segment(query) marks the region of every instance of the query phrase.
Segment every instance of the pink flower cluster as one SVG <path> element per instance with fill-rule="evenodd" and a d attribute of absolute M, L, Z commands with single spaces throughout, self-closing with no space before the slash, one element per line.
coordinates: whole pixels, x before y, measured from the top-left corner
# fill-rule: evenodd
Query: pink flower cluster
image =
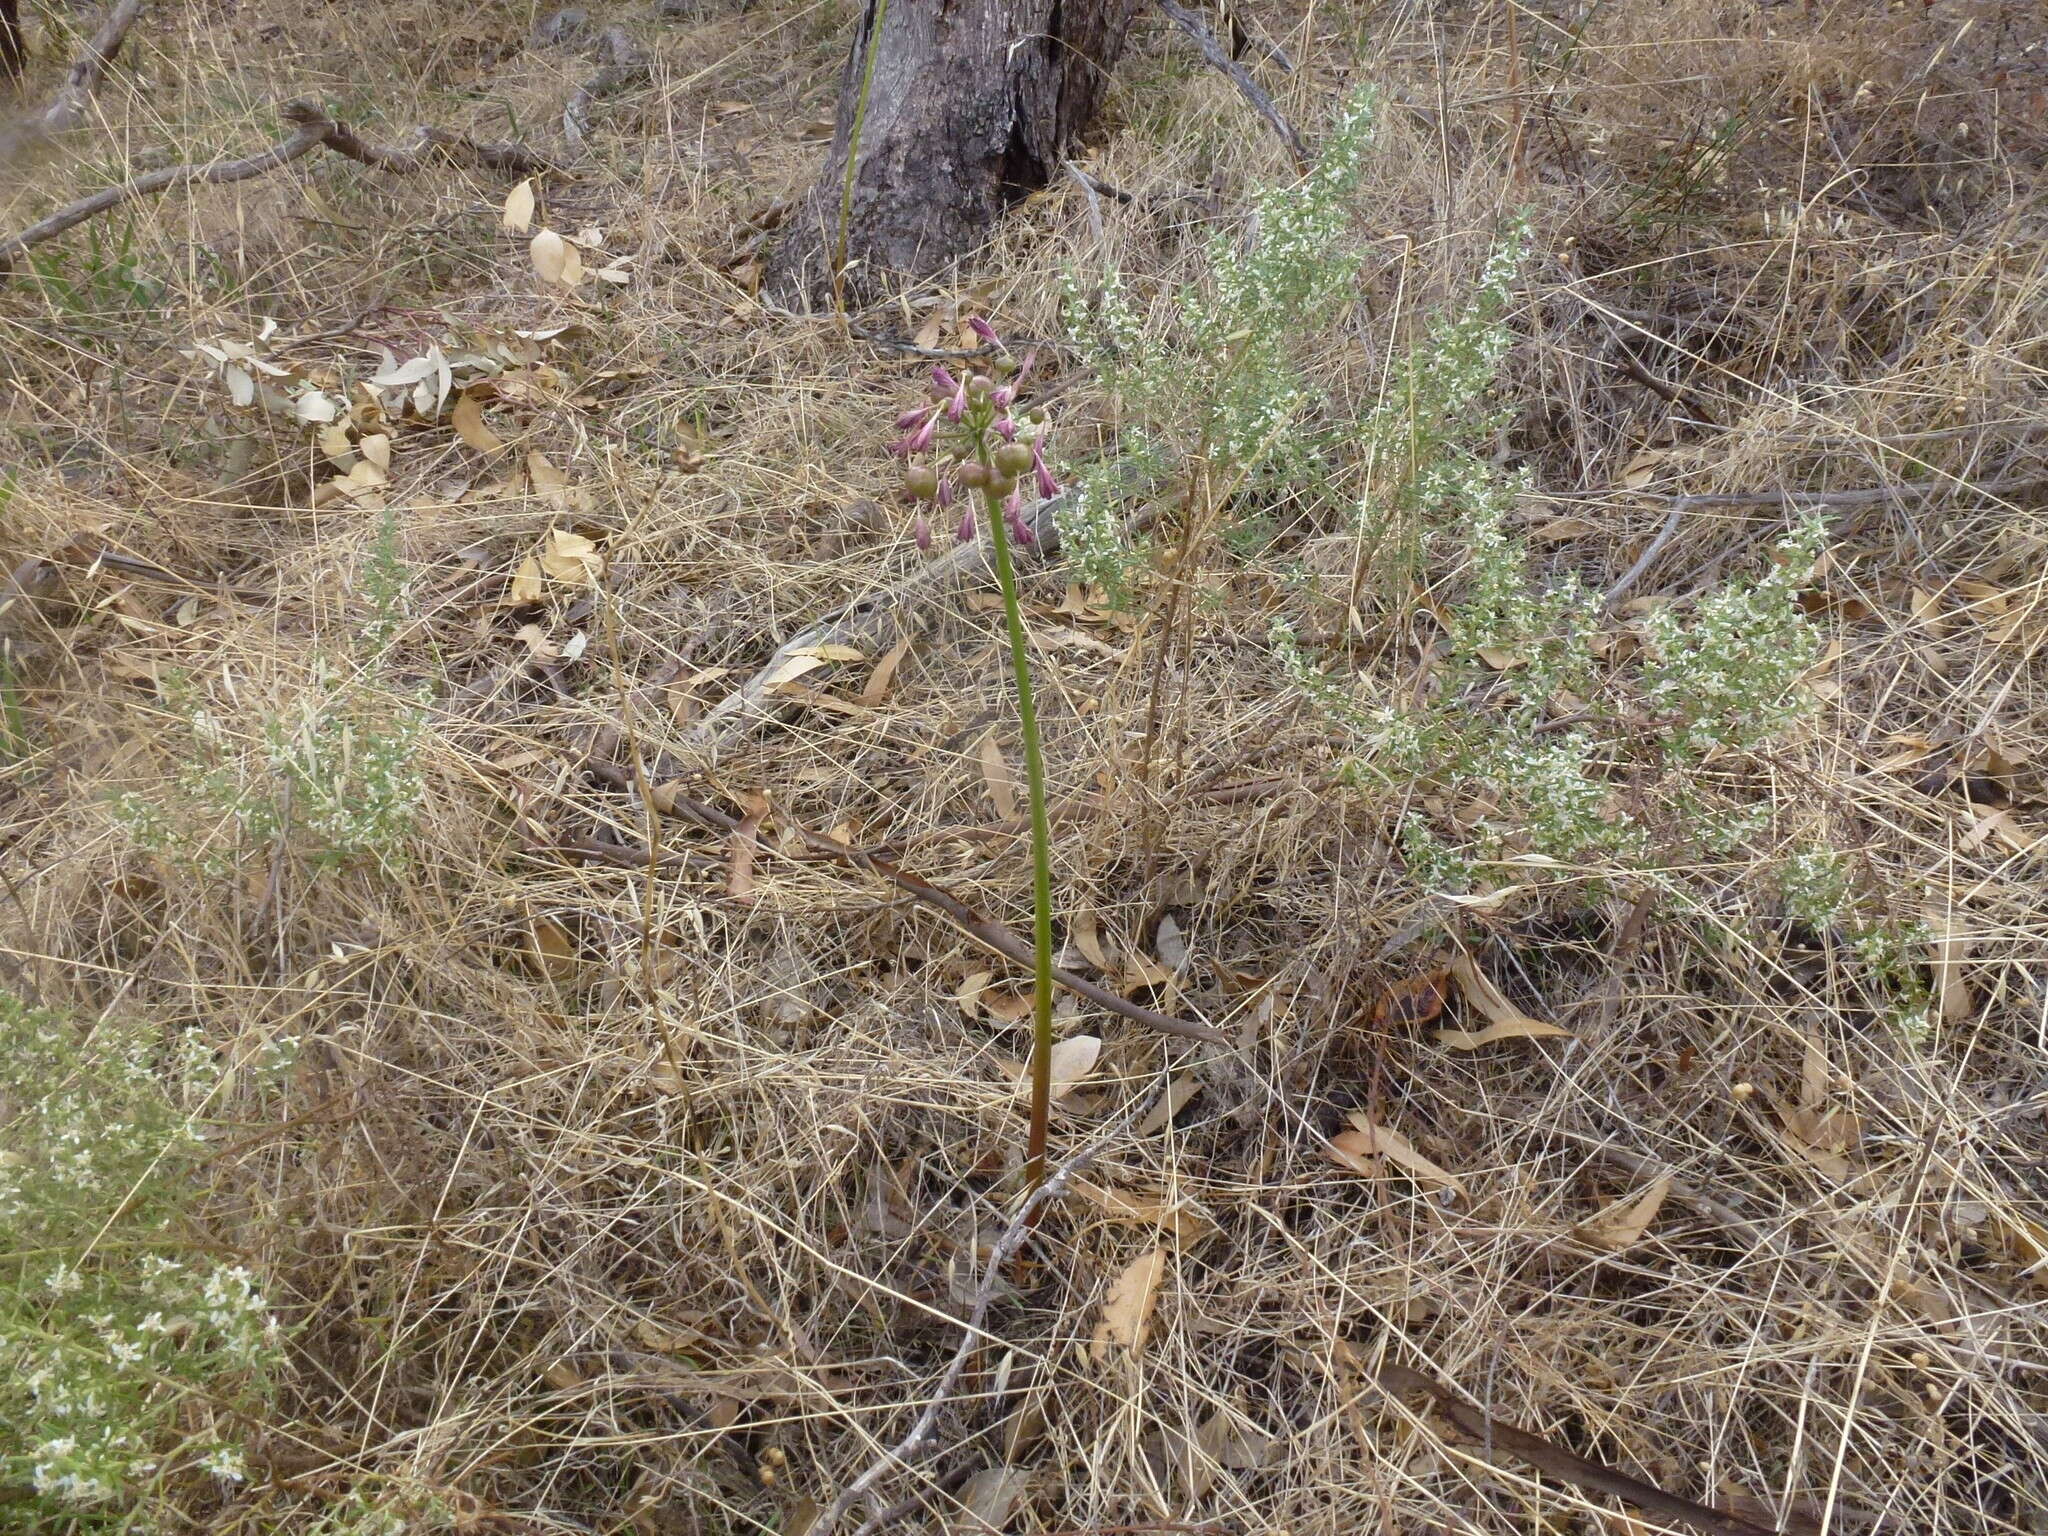
<path fill-rule="evenodd" d="M 908 461 L 901 489 L 912 502 L 933 504 L 942 522 L 952 520 L 955 503 L 961 505 L 954 536 L 963 544 L 977 537 L 977 522 L 971 494 L 979 494 L 991 509 L 999 508 L 1010 536 L 1023 546 L 1034 542 L 1035 533 L 1023 514 L 1025 484 L 1042 500 L 1056 495 L 1061 487 L 1046 464 L 1043 412 L 1032 412 L 1031 424 L 1037 428 L 1026 440 L 1013 409 L 1036 358 L 1029 350 L 1019 364 L 1011 364 L 1006 351 L 988 374 L 974 373 L 962 379 L 940 364 L 931 368 L 928 401 L 903 412 L 894 423 L 900 435 L 890 452 Z M 921 509 L 913 527 L 918 548 L 929 551 L 933 540 L 931 521 Z M 1003 350 L 999 336 L 986 321 L 977 317 L 968 324 L 990 346 Z"/>

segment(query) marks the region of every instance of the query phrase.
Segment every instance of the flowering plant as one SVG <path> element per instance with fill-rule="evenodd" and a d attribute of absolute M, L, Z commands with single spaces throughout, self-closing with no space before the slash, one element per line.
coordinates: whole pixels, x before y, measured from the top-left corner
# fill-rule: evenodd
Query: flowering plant
<path fill-rule="evenodd" d="M 957 541 L 973 542 L 983 521 L 989 530 L 1008 631 L 1010 662 L 1026 765 L 1034 881 L 1034 995 L 1030 1125 L 1027 1144 L 1027 1184 L 1034 1189 L 1044 1179 L 1051 1097 L 1052 1001 L 1051 853 L 1045 773 L 1012 548 L 1034 544 L 1037 534 L 1024 513 L 1026 490 L 1042 501 L 1055 497 L 1060 489 L 1045 460 L 1048 421 L 1042 409 L 1019 415 L 1015 406 L 1036 354 L 1014 363 L 989 322 L 976 317 L 969 325 L 997 355 L 989 371 L 959 379 L 943 366 L 932 367 L 928 401 L 902 413 L 895 425 L 903 434 L 891 451 L 909 461 L 901 486 L 906 497 L 919 508 L 913 530 L 920 549 L 929 551 L 933 540 L 929 507 L 952 524 Z"/>

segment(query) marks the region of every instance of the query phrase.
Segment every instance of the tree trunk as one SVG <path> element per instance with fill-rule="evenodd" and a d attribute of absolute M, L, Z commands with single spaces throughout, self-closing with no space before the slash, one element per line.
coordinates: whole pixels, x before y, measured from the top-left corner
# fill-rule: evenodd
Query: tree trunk
<path fill-rule="evenodd" d="M 868 0 L 841 81 L 833 145 L 820 181 L 798 207 L 770 258 L 765 286 L 772 297 L 798 307 L 834 296 L 836 275 L 846 297 L 866 301 L 886 292 L 894 280 L 928 276 L 984 243 L 1004 208 L 1047 184 L 1095 115 L 1130 22 L 1133 0 Z M 845 203 L 846 168 L 857 116 L 860 128 L 850 210 Z M 872 51 L 872 82 L 860 109 Z"/>
<path fill-rule="evenodd" d="M 26 51 L 19 15 L 19 0 L 0 0 L 0 78 L 19 79 L 24 72 Z"/>

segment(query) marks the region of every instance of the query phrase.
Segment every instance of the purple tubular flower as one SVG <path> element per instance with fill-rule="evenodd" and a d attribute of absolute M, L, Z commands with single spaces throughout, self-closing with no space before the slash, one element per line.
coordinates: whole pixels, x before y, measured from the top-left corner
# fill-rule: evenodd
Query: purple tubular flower
<path fill-rule="evenodd" d="M 1001 339 L 985 319 L 977 316 L 968 321 L 970 329 L 988 345 L 1001 347 Z"/>
<path fill-rule="evenodd" d="M 942 512 L 950 510 L 954 500 L 954 488 L 950 477 L 940 479 L 936 493 L 936 504 Z"/>
<path fill-rule="evenodd" d="M 908 445 L 907 452 L 913 454 L 923 452 L 929 448 L 934 438 L 938 412 L 934 411 L 925 418 L 922 424 L 905 440 Z"/>
<path fill-rule="evenodd" d="M 904 412 L 895 419 L 894 428 L 900 432 L 906 432 L 920 422 L 931 407 L 921 406 Z"/>
<path fill-rule="evenodd" d="M 960 387 L 958 383 L 946 368 L 941 365 L 934 365 L 931 371 L 932 390 L 935 397 L 955 393 Z"/>
<path fill-rule="evenodd" d="M 956 540 L 961 543 L 972 542 L 976 535 L 976 526 L 974 512 L 970 503 L 963 512 L 956 530 Z"/>
<path fill-rule="evenodd" d="M 1033 441 L 1033 468 L 1038 495 L 1042 499 L 1048 499 L 1058 494 L 1060 487 L 1044 461 L 1043 436 Z"/>
<path fill-rule="evenodd" d="M 1025 521 L 1020 510 L 1006 507 L 1006 524 L 1014 541 L 1021 546 L 1029 546 L 1035 542 L 1035 534 L 1029 523 Z"/>
<path fill-rule="evenodd" d="M 1015 400 L 1015 389 L 1010 384 L 1006 384 L 993 392 L 992 399 L 997 409 L 1008 410 Z"/>
<path fill-rule="evenodd" d="M 1011 378 L 1010 382 L 1013 387 L 1020 387 L 1030 372 L 1037 355 L 1036 347 L 1027 350 L 1016 372 Z"/>
<path fill-rule="evenodd" d="M 928 553 L 932 545 L 932 531 L 928 520 L 921 512 L 914 521 L 913 532 L 914 540 L 919 551 Z"/>
<path fill-rule="evenodd" d="M 1006 416 L 994 422 L 994 430 L 1006 443 L 1015 441 L 1018 429 L 1017 424 L 1013 418 Z"/>
<path fill-rule="evenodd" d="M 957 423 L 963 419 L 967 405 L 967 393 L 964 385 L 959 385 L 943 409 L 948 422 Z"/>

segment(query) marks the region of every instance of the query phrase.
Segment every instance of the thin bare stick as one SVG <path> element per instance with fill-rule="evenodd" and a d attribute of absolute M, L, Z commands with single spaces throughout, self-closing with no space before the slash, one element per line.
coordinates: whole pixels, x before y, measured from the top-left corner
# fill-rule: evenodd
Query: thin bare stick
<path fill-rule="evenodd" d="M 1762 1526 L 1734 1514 L 1692 1501 L 1641 1481 L 1614 1468 L 1591 1461 L 1544 1438 L 1492 1417 L 1416 1370 L 1390 1362 L 1378 1368 L 1377 1383 L 1395 1396 L 1421 1395 L 1429 1399 L 1465 1436 L 1479 1443 L 1481 1457 L 1492 1462 L 1504 1455 L 1526 1461 L 1559 1482 L 1618 1498 L 1655 1517 L 1712 1536 L 1781 1536 L 1776 1528 Z"/>
<path fill-rule="evenodd" d="M 305 121 L 320 124 L 325 148 L 371 168 L 408 176 L 440 163 L 469 164 L 510 175 L 536 175 L 555 168 L 554 160 L 512 141 L 476 141 L 458 133 L 423 125 L 416 128 L 414 142 L 410 147 L 376 146 L 362 140 L 349 125 L 333 121 L 308 101 L 287 103 L 279 112 L 287 121 Z"/>
<path fill-rule="evenodd" d="M 1272 99 L 1221 43 L 1201 19 L 1173 0 L 1155 0 L 1163 13 L 1197 44 L 1208 63 L 1231 79 L 1245 99 L 1271 126 L 1291 155 L 1298 171 L 1305 173 L 1309 167 L 1310 159 L 1305 146 L 1295 129 L 1281 114 Z"/>
<path fill-rule="evenodd" d="M 515 174 L 531 174 L 549 168 L 549 161 L 514 143 L 476 143 L 463 136 L 425 127 L 419 129 L 415 146 L 402 149 L 371 145 L 308 100 L 284 103 L 278 114 L 294 130 L 289 137 L 256 154 L 241 159 L 168 167 L 140 175 L 69 204 L 0 243 L 0 275 L 10 271 L 21 254 L 112 208 L 183 185 L 230 183 L 264 176 L 322 147 L 372 168 L 408 175 L 437 160 L 472 163 Z"/>
<path fill-rule="evenodd" d="M 1630 589 L 1651 567 L 1674 536 L 1683 521 L 1686 506 L 1682 503 L 1673 506 L 1661 529 L 1630 568 L 1609 588 L 1602 602 L 1600 613 L 1604 616 L 1611 613 Z"/>
<path fill-rule="evenodd" d="M 108 210 L 137 198 L 155 195 L 177 186 L 194 183 L 223 184 L 263 176 L 321 147 L 324 139 L 317 129 L 301 128 L 288 138 L 255 155 L 236 160 L 176 166 L 149 172 L 71 203 L 0 243 L 0 272 L 9 271 L 20 254 Z"/>
<path fill-rule="evenodd" d="M 1628 591 L 1648 571 L 1676 534 L 1686 513 L 1700 509 L 1731 509 L 1779 506 L 1790 512 L 1891 505 L 1924 499 L 1955 488 L 1996 497 L 2042 485 L 2044 477 L 2035 475 L 1972 484 L 1966 481 L 1918 482 L 1907 485 L 1828 492 L 1795 492 L 1783 491 L 1692 495 L 1672 498 L 1667 519 L 1654 539 L 1627 571 L 1609 588 L 1602 602 L 1602 615 L 1610 614 Z"/>
<path fill-rule="evenodd" d="M 63 132 L 81 125 L 88 116 L 93 97 L 143 7 L 143 0 L 119 0 L 77 61 L 73 63 L 62 86 L 47 109 L 31 124 L 46 134 Z"/>
<path fill-rule="evenodd" d="M 882 856 L 847 845 L 795 822 L 793 829 L 812 852 L 875 875 L 947 917 L 969 938 L 989 952 L 1026 968 L 1035 965 L 1033 945 L 1002 925 L 983 917 L 951 893 L 903 871 Z M 1053 967 L 1053 982 L 1110 1012 L 1165 1033 L 1210 1044 L 1227 1045 L 1230 1037 L 1213 1028 L 1169 1015 L 1131 1001 L 1064 968 Z M 655 791 L 662 812 L 679 814 L 729 836 L 740 830 L 739 820 L 665 785 Z M 626 787 L 624 770 L 592 762 L 589 767 L 619 780 L 619 787 Z"/>
<path fill-rule="evenodd" d="M 2038 474 L 1979 482 L 1954 477 L 1883 487 L 1814 492 L 1771 491 L 1692 495 L 1674 498 L 1674 509 L 1776 507 L 1792 510 L 1863 507 L 1911 502 L 1949 493 L 1970 492 L 1994 497 L 2040 486 L 2048 477 Z"/>
<path fill-rule="evenodd" d="M 909 1431 L 848 1485 L 808 1528 L 807 1536 L 827 1536 L 855 1504 L 865 1497 L 891 1470 L 910 1461 L 934 1445 L 937 1420 L 952 1397 L 976 1347 L 988 1337 L 983 1322 L 999 1288 L 1003 1271 L 1034 1229 L 1040 1210 L 1065 1195 L 1073 1178 L 1087 1167 L 1134 1118 L 1129 1114 L 1052 1171 L 1049 1177 L 1026 1197 L 1011 1222 L 994 1244 L 966 1319 L 962 1322 L 962 1337 L 939 1382 Z"/>
<path fill-rule="evenodd" d="M 712 768 L 745 727 L 768 717 L 774 693 L 798 653 L 830 645 L 869 649 L 893 640 L 900 631 L 921 617 L 936 599 L 960 586 L 992 575 L 992 558 L 987 542 L 979 539 L 955 546 L 888 588 L 855 600 L 832 617 L 817 622 L 783 642 L 765 664 L 746 683 L 719 701 L 683 736 L 676 753 L 694 769 Z M 1036 536 L 1034 547 L 1049 555 L 1057 550 L 1056 510 L 1065 498 L 1053 497 L 1039 502 L 1022 514 Z"/>
<path fill-rule="evenodd" d="M 576 90 L 565 108 L 562 123 L 563 137 L 571 155 L 579 157 L 586 153 L 591 109 L 596 100 L 647 80 L 650 75 L 650 62 L 647 54 L 624 27 L 608 26 L 601 35 L 597 51 L 602 65 L 596 74 Z"/>

